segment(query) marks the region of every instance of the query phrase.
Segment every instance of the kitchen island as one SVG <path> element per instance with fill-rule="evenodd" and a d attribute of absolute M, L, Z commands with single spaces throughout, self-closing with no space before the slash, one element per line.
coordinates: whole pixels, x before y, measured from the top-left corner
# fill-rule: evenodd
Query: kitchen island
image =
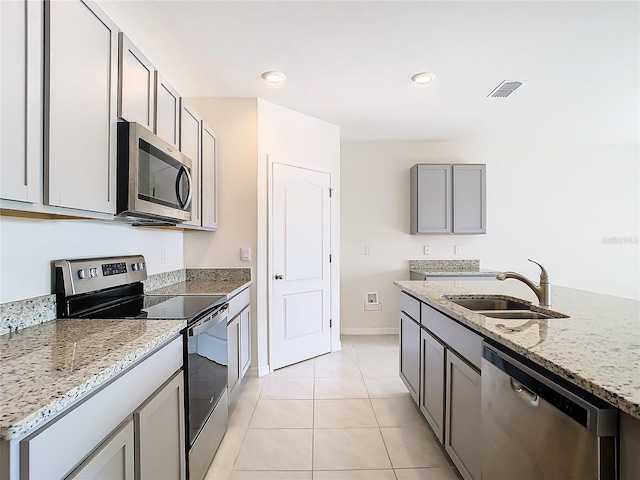
<path fill-rule="evenodd" d="M 583 389 L 608 402 L 634 417 L 640 420 L 640 301 L 557 286 L 552 287 L 551 310 L 567 315 L 569 318 L 534 320 L 507 320 L 487 317 L 460 306 L 444 298 L 445 295 L 496 294 L 525 299 L 537 306 L 537 299 L 531 290 L 520 282 L 508 280 L 504 282 L 462 281 L 442 281 L 438 282 L 404 281 L 393 282 L 400 288 L 474 331 L 503 345 Z M 526 324 L 530 327 L 523 329 L 513 329 Z"/>
<path fill-rule="evenodd" d="M 640 301 L 553 286 L 549 314 L 563 318 L 536 317 L 537 299 L 528 286 L 518 282 L 457 281 L 398 281 L 394 283 L 401 289 L 400 336 L 400 376 L 434 432 L 464 479 L 479 479 L 484 468 L 498 460 L 493 454 L 484 455 L 484 443 L 492 444 L 493 436 L 485 437 L 485 419 L 490 424 L 492 418 L 503 418 L 493 407 L 495 386 L 483 356 L 483 344 L 516 358 L 573 392 L 612 412 L 614 416 L 609 422 L 618 423 L 615 407 L 619 413 L 619 458 L 620 468 L 615 478 L 632 479 L 640 477 L 640 461 L 636 453 L 640 448 Z M 521 300 L 530 305 L 533 314 L 517 320 L 507 312 L 499 319 L 459 306 L 454 300 L 480 300 L 488 296 L 495 300 Z M 565 449 L 563 467 L 569 465 L 567 472 L 553 471 L 552 475 L 571 476 L 577 474 L 569 451 Z M 531 479 L 538 463 L 522 466 Z M 597 457 L 578 448 L 571 451 L 592 459 Z M 515 452 L 530 452 L 524 444 L 516 443 Z M 509 390 L 522 391 L 515 382 Z M 615 456 L 612 465 L 606 472 L 615 471 Z M 523 412 L 522 423 L 532 414 Z M 517 425 L 519 416 L 508 419 Z"/>

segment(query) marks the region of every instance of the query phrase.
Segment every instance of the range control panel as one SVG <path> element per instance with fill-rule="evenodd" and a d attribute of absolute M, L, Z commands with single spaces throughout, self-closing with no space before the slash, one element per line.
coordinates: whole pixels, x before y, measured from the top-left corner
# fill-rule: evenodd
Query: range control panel
<path fill-rule="evenodd" d="M 147 278 L 145 258 L 141 255 L 133 255 L 120 257 L 105 257 L 64 260 L 54 262 L 55 269 L 56 291 L 61 293 L 63 291 L 68 296 L 95 291 L 142 281 Z"/>

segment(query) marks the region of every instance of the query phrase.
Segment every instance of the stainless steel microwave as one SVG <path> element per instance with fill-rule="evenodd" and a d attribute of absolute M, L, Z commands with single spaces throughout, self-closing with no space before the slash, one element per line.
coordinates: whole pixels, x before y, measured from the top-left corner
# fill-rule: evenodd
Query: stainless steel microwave
<path fill-rule="evenodd" d="M 193 189 L 191 173 L 192 160 L 139 124 L 133 122 L 119 121 L 117 133 L 117 194 L 116 203 L 118 216 L 127 219 L 131 218 L 140 223 L 162 223 L 175 224 L 191 220 L 191 201 Z"/>

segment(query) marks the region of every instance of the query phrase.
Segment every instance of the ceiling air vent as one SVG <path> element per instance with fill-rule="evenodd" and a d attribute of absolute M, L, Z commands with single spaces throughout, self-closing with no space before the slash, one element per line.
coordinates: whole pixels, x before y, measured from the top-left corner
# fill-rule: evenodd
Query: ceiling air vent
<path fill-rule="evenodd" d="M 498 85 L 487 97 L 506 97 L 513 93 L 513 92 L 523 84 L 523 82 L 517 81 L 504 81 Z"/>

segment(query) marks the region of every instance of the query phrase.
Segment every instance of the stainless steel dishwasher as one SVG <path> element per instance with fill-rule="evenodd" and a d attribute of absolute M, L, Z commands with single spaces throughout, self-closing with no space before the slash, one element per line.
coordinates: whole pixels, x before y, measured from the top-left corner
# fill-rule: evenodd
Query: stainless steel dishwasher
<path fill-rule="evenodd" d="M 486 343 L 483 348 L 482 369 L 482 409 L 483 455 L 482 480 L 542 480 L 587 479 L 616 480 L 617 462 L 616 444 L 618 417 L 617 409 L 588 393 L 579 395 L 569 390 L 578 391 L 567 385 L 564 387 L 539 372 Z"/>

